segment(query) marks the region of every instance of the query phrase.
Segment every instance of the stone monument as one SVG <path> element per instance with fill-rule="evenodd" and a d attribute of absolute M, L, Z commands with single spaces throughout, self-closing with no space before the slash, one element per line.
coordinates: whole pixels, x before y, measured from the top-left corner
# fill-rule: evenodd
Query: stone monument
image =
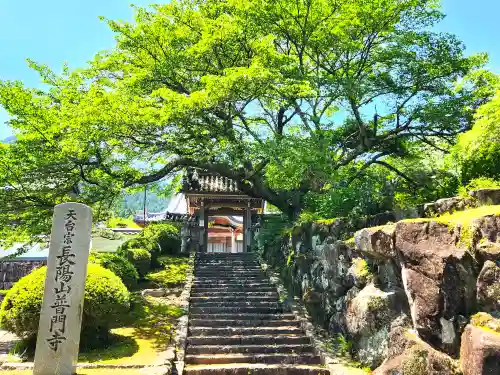
<path fill-rule="evenodd" d="M 75 373 L 75 367 L 78 355 L 83 306 L 83 301 L 87 271 L 88 258 L 91 244 L 92 212 L 88 206 L 77 203 L 65 203 L 56 206 L 54 210 L 46 277 L 43 301 L 39 324 L 35 356 L 34 375 L 70 375 Z"/>

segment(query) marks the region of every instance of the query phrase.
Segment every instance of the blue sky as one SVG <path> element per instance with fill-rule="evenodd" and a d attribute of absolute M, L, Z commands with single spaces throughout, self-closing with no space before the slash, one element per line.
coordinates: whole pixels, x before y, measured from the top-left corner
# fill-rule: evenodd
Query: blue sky
<path fill-rule="evenodd" d="M 130 20 L 133 14 L 130 3 L 143 6 L 155 1 L 153 0 L 0 0 L 0 79 L 20 80 L 29 86 L 39 86 L 39 80 L 36 74 L 28 69 L 25 59 L 28 57 L 38 62 L 47 64 L 57 72 L 64 62 L 68 62 L 71 67 L 79 67 L 92 58 L 96 52 L 113 46 L 113 35 L 108 28 L 98 17 L 103 16 L 114 19 Z M 490 56 L 490 68 L 500 74 L 500 44 L 496 42 L 499 34 L 498 17 L 500 13 L 500 0 L 442 0 L 443 8 L 448 17 L 437 27 L 441 31 L 452 32 L 465 42 L 468 53 L 488 52 Z M 9 116 L 0 107 L 0 141 L 12 133 L 4 123 Z"/>

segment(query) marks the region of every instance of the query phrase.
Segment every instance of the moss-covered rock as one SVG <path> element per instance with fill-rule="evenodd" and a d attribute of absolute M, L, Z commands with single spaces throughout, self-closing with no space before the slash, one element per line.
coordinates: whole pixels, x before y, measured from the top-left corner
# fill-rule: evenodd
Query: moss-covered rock
<path fill-rule="evenodd" d="M 473 375 L 496 374 L 500 374 L 500 333 L 489 327 L 500 327 L 500 321 L 494 319 L 487 314 L 477 314 L 472 318 L 472 323 L 466 327 L 462 336 L 462 340 L 460 356 L 461 367 L 464 375 Z"/>
<path fill-rule="evenodd" d="M 479 309 L 486 312 L 495 312 L 500 314 L 500 266 L 496 263 L 492 261 L 486 261 L 477 279 L 477 301 Z"/>

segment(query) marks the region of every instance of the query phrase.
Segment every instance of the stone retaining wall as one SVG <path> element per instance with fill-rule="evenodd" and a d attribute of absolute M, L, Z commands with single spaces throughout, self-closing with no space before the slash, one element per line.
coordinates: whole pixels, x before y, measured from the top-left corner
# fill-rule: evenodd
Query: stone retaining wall
<path fill-rule="evenodd" d="M 287 230 L 276 216 L 264 218 L 256 242 L 256 248 L 263 260 L 279 273 L 290 293 L 301 298 L 313 320 L 333 337 L 340 335 L 352 343 L 352 350 L 358 360 L 374 369 L 397 356 L 413 355 L 412 346 L 433 354 L 429 357 L 445 363 L 452 363 L 459 355 L 462 333 L 472 314 L 482 310 L 500 317 L 500 216 L 490 215 L 473 220 L 471 228 L 464 228 L 459 224 L 452 228 L 449 224 L 423 219 L 364 229 L 357 232 L 354 239 L 344 241 L 356 230 L 340 219 L 315 223 L 305 223 Z M 488 204 L 500 204 L 495 197 L 500 196 L 496 191 L 480 191 L 476 199 Z M 461 243 L 470 236 L 470 244 Z M 384 221 L 392 221 L 387 214 Z M 375 224 L 385 224 L 383 219 Z"/>
<path fill-rule="evenodd" d="M 34 270 L 46 264 L 45 260 L 14 260 L 10 261 L 0 261 L 0 289 L 5 290 L 12 288 L 13 284 L 23 277 L 30 273 Z M 4 296 L 0 294 L 0 303 Z"/>

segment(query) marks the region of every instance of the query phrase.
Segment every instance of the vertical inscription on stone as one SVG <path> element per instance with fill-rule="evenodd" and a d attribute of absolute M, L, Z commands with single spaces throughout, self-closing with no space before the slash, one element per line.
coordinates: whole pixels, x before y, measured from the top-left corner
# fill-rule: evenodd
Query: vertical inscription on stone
<path fill-rule="evenodd" d="M 83 204 L 71 203 L 65 203 L 55 207 L 51 235 L 47 274 L 45 283 L 44 296 L 39 325 L 35 357 L 34 375 L 71 375 L 77 360 L 83 307 L 83 300 L 88 259 L 91 242 L 91 228 L 92 218 L 91 209 Z"/>

